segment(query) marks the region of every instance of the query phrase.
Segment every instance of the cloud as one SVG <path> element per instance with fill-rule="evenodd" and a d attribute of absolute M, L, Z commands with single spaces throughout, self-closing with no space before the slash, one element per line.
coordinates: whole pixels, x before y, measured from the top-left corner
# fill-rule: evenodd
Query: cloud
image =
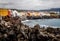
<path fill-rule="evenodd" d="M 35 10 L 46 9 L 55 8 L 59 8 L 60 7 L 59 3 L 60 5 L 60 0 L 2 0 L 4 1 L 0 0 L 0 9 L 1 7 L 4 8 L 11 8 L 22 9 Z"/>

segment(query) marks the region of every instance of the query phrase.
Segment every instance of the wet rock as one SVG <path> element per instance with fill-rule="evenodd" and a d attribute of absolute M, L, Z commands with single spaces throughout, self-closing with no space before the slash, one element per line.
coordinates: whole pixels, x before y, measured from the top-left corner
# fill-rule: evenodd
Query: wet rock
<path fill-rule="evenodd" d="M 58 35 L 60 34 L 56 35 L 56 38 L 60 39 L 60 35 Z"/>
<path fill-rule="evenodd" d="M 59 41 L 57 40 L 59 39 L 56 38 L 52 39 L 52 41 Z"/>

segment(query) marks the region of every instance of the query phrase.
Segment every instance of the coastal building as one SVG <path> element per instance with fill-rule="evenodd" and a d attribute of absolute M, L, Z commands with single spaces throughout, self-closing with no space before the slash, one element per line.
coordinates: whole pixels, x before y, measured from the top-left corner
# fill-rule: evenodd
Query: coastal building
<path fill-rule="evenodd" d="M 40 13 L 38 12 L 29 12 L 28 11 L 27 16 L 40 16 Z"/>
<path fill-rule="evenodd" d="M 40 12 L 40 16 L 49 16 L 51 15 L 47 12 Z"/>
<path fill-rule="evenodd" d="M 19 12 L 20 16 L 22 16 L 26 15 L 26 12 Z"/>
<path fill-rule="evenodd" d="M 15 10 L 14 11 L 13 9 L 12 14 L 15 18 L 15 16 L 20 16 L 19 12 Z"/>
<path fill-rule="evenodd" d="M 0 8 L 0 16 L 7 16 L 8 14 L 8 9 L 4 9 Z"/>

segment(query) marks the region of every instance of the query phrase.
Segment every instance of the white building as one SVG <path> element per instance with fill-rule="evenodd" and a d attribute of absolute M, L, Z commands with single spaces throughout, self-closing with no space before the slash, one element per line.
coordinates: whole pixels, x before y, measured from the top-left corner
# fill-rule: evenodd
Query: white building
<path fill-rule="evenodd" d="M 40 12 L 40 16 L 50 16 L 50 14 L 46 12 Z"/>
<path fill-rule="evenodd" d="M 20 16 L 19 12 L 18 12 L 15 10 L 12 11 L 12 16 L 15 17 L 16 16 Z"/>

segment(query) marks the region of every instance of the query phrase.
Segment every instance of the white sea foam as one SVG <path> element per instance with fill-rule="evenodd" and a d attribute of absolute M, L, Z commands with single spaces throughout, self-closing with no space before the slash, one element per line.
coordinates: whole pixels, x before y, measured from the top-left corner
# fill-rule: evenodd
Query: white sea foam
<path fill-rule="evenodd" d="M 22 24 L 24 22 L 28 22 L 30 20 L 26 20 L 22 21 Z"/>
<path fill-rule="evenodd" d="M 39 25 L 42 27 L 46 27 L 44 28 L 48 27 L 57 28 L 56 26 L 52 26 L 46 25 Z"/>

